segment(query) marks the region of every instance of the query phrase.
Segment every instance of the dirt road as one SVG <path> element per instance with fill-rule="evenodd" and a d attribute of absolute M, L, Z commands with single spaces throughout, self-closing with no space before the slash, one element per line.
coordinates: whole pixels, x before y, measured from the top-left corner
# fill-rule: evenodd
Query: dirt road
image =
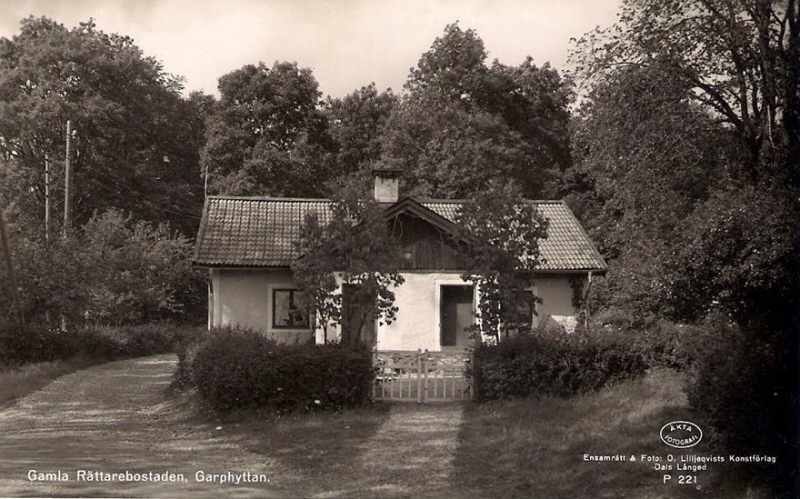
<path fill-rule="evenodd" d="M 294 481 L 293 472 L 261 454 L 252 454 L 215 436 L 215 426 L 192 420 L 176 399 L 164 394 L 176 365 L 175 356 L 167 355 L 109 363 L 65 376 L 0 413 L 0 496 L 103 496 L 168 497 L 284 497 L 294 495 L 278 485 L 279 481 Z M 166 482 L 87 481 L 93 471 L 108 473 L 165 473 L 182 474 L 186 481 Z M 212 475 L 231 473 L 240 475 L 240 484 L 221 484 L 195 480 L 198 470 Z M 248 473 L 265 475 L 268 482 L 241 482 Z M 29 480 L 29 473 L 48 473 L 47 480 Z M 79 481 L 80 469 L 89 472 Z"/>
<path fill-rule="evenodd" d="M 375 433 L 355 444 L 355 448 L 333 454 L 334 462 L 311 469 L 294 468 L 282 455 L 287 449 L 276 448 L 276 442 L 255 443 L 266 435 L 231 432 L 229 427 L 221 429 L 196 416 L 186 407 L 187 401 L 166 392 L 176 365 L 175 356 L 165 355 L 110 363 L 67 375 L 0 412 L 0 496 L 219 497 L 447 497 L 463 406 L 456 404 L 419 406 L 415 404 L 392 406 Z M 135 476 L 124 475 L 127 481 L 101 474 L 100 481 L 89 481 L 95 470 L 103 473 L 158 474 L 171 473 L 184 481 L 137 481 Z M 224 475 L 229 481 L 239 477 L 241 483 L 198 482 L 197 473 Z M 305 447 L 311 450 L 321 444 L 309 435 Z M 264 482 L 243 481 L 264 478 Z"/>

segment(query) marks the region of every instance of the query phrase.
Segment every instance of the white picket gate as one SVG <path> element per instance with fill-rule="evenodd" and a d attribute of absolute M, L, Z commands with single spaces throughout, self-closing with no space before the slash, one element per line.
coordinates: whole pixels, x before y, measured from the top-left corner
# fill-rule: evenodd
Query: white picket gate
<path fill-rule="evenodd" d="M 464 351 L 452 352 L 433 352 L 419 350 L 415 351 L 373 351 L 373 365 L 376 371 L 372 389 L 373 400 L 394 401 L 415 401 L 419 403 L 441 401 L 463 401 L 472 399 L 472 381 L 467 373 L 470 360 L 470 354 Z"/>

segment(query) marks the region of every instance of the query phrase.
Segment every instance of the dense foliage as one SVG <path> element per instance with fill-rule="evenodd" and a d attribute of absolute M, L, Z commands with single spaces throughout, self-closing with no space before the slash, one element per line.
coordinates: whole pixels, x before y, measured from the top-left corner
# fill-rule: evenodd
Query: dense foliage
<path fill-rule="evenodd" d="M 796 430 L 797 407 L 794 401 L 797 391 L 796 350 L 793 339 L 775 332 L 767 332 L 754 325 L 744 330 L 725 317 L 711 316 L 702 323 L 702 334 L 693 340 L 699 352 L 692 374 L 692 380 L 687 391 L 690 403 L 702 416 L 712 421 L 726 450 L 746 455 L 761 453 L 777 457 L 775 465 L 754 465 L 751 472 L 759 480 L 775 488 L 782 496 L 791 497 L 791 478 L 796 472 Z"/>
<path fill-rule="evenodd" d="M 0 38 L 0 198 L 14 206 L 12 213 L 23 224 L 44 233 L 45 184 L 44 173 L 46 160 L 50 162 L 53 231 L 57 230 L 62 219 L 64 192 L 64 161 L 67 120 L 71 120 L 74 132 L 71 162 L 74 172 L 74 216 L 78 224 L 84 223 L 96 212 L 114 208 L 133 213 L 136 218 L 158 223 L 167 221 L 188 236 L 196 230 L 202 198 L 202 185 L 198 170 L 199 152 L 204 132 L 202 113 L 204 103 L 208 98 L 198 94 L 188 99 L 182 99 L 180 79 L 166 73 L 156 59 L 144 55 L 129 37 L 100 31 L 92 20 L 69 29 L 49 18 L 22 19 L 20 32 L 11 39 Z"/>
<path fill-rule="evenodd" d="M 19 366 L 29 363 L 68 359 L 77 356 L 109 360 L 158 354 L 177 351 L 182 344 L 191 342 L 200 332 L 191 328 L 154 324 L 130 327 L 93 327 L 68 331 L 30 326 L 21 326 L 14 324 L 0 325 L 0 369 Z"/>
<path fill-rule="evenodd" d="M 601 243 L 602 251 L 611 260 L 608 282 L 594 288 L 595 304 L 642 317 L 658 317 L 695 324 L 700 338 L 714 338 L 696 348 L 693 370 L 696 382 L 690 389 L 690 403 L 711 420 L 729 447 L 741 452 L 778 454 L 782 463 L 797 463 L 797 326 L 800 322 L 800 203 L 800 120 L 800 7 L 796 1 L 780 2 L 724 0 L 631 0 L 624 2 L 618 24 L 594 31 L 579 40 L 575 60 L 587 97 L 576 117 L 573 139 L 574 165 L 566 174 L 562 192 Z M 796 497 L 791 490 L 797 480 L 780 465 L 768 471 L 751 468 L 781 496 Z M 762 438 L 758 428 L 770 428 L 768 438 Z"/>
<path fill-rule="evenodd" d="M 214 107 L 208 121 L 207 139 L 202 152 L 202 166 L 208 174 L 210 193 L 221 194 L 295 196 L 313 197 L 322 191 L 326 175 L 322 170 L 323 154 L 333 148 L 325 118 L 319 108 L 321 104 L 317 82 L 310 69 L 298 67 L 297 63 L 277 62 L 270 68 L 262 63 L 258 65 L 247 65 L 219 78 L 220 100 Z"/>
<path fill-rule="evenodd" d="M 165 225 L 156 226 L 113 211 L 92 217 L 81 229 L 73 231 L 67 239 L 57 238 L 49 242 L 36 237 L 27 237 L 20 231 L 15 234 L 13 255 L 24 318 L 30 322 L 56 324 L 60 316 L 66 317 L 70 325 L 99 324 L 119 325 L 143 323 L 166 319 L 183 322 L 196 322 L 203 308 L 203 276 L 191 268 L 190 259 L 192 247 L 190 240 L 173 232 Z M 10 303 L 9 289 L 5 285 L 0 290 L 3 303 Z M 0 278 L 5 279 L 6 268 L 1 267 Z"/>
<path fill-rule="evenodd" d="M 334 195 L 344 186 L 359 186 L 367 191 L 371 184 L 371 170 L 382 154 L 382 136 L 385 125 L 399 100 L 389 89 L 379 94 L 374 83 L 363 87 L 341 98 L 327 100 L 324 109 L 330 128 L 330 133 L 336 145 L 335 151 L 326 157 L 326 164 L 330 177 L 329 189 Z"/>
<path fill-rule="evenodd" d="M 564 397 L 598 389 L 609 383 L 642 375 L 647 367 L 643 359 L 629 344 L 625 337 L 607 332 L 600 334 L 581 332 L 565 335 L 563 331 L 553 332 L 540 330 L 533 333 L 515 336 L 494 344 L 481 344 L 475 349 L 472 371 L 476 387 L 476 399 L 484 401 L 526 397 L 557 396 Z"/>
<path fill-rule="evenodd" d="M 464 203 L 457 216 L 457 222 L 462 231 L 460 235 L 467 243 L 466 256 L 466 267 L 461 279 L 474 283 L 479 287 L 478 316 L 481 331 L 486 336 L 498 338 L 517 322 L 517 303 L 521 294 L 532 285 L 535 270 L 541 263 L 539 241 L 547 236 L 548 221 L 530 204 L 520 203 L 518 191 L 511 186 L 492 182 L 487 190 L 479 193 L 468 203 Z M 528 310 L 534 310 L 537 297 L 531 295 L 532 303 L 527 304 Z"/>
<path fill-rule="evenodd" d="M 297 410 L 306 411 L 355 407 L 369 400 L 373 375 L 371 353 L 368 348 L 360 345 L 349 346 L 336 343 L 323 345 L 307 344 L 281 344 L 257 331 L 231 329 L 213 331 L 181 357 L 183 380 L 189 380 L 206 403 L 213 409 L 223 413 L 242 408 L 264 408 L 277 411 Z"/>
<path fill-rule="evenodd" d="M 525 197 L 541 197 L 551 187 L 549 183 L 571 164 L 568 140 L 569 106 L 572 96 L 568 82 L 547 64 L 540 68 L 529 58 L 517 67 L 509 67 L 495 60 L 490 66 L 486 65 L 487 54 L 483 42 L 474 30 L 464 30 L 452 23 L 420 59 L 416 68 L 412 68 L 406 84 L 407 94 L 394 108 L 384 128 L 381 166 L 404 170 L 404 192 L 424 197 L 463 198 L 485 189 L 491 179 L 500 178 L 516 184 Z"/>

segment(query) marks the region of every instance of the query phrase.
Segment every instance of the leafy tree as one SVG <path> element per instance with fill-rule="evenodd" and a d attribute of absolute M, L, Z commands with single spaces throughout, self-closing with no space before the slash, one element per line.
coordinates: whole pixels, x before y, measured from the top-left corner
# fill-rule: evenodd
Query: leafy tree
<path fill-rule="evenodd" d="M 594 31 L 578 41 L 579 72 L 583 78 L 599 79 L 621 67 L 648 68 L 671 80 L 677 80 L 689 90 L 686 95 L 731 128 L 748 154 L 740 174 L 752 181 L 777 175 L 785 181 L 796 175 L 800 151 L 800 8 L 795 0 L 780 2 L 752 0 L 627 0 L 623 5 L 619 23 L 608 29 Z M 769 159 L 778 156 L 777 162 Z"/>
<path fill-rule="evenodd" d="M 640 312 L 653 313 L 663 311 L 669 298 L 669 287 L 664 278 L 669 269 L 664 267 L 684 227 L 686 218 L 702 205 L 716 185 L 726 182 L 727 172 L 737 161 L 737 145 L 728 132 L 689 100 L 682 85 L 655 72 L 637 68 L 625 68 L 609 74 L 588 93 L 574 120 L 572 135 L 574 165 L 565 173 L 561 193 L 584 222 L 611 265 L 607 294 L 599 298 L 609 305 L 632 305 Z"/>
<path fill-rule="evenodd" d="M 379 94 L 373 82 L 341 98 L 327 100 L 325 110 L 332 138 L 336 145 L 336 149 L 327 160 L 330 164 L 331 174 L 341 181 L 367 186 L 373 168 L 381 156 L 381 135 L 386 122 L 398 99 L 389 89 Z"/>
<path fill-rule="evenodd" d="M 576 135 L 578 166 L 570 171 L 570 187 L 585 219 L 606 235 L 604 243 L 611 257 L 616 304 L 638 313 L 643 308 L 678 320 L 699 321 L 717 314 L 736 326 L 708 326 L 713 348 L 699 347 L 691 400 L 722 433 L 723 440 L 736 452 L 762 452 L 764 439 L 754 436 L 752 421 L 776 432 L 769 439 L 780 464 L 761 474 L 779 496 L 788 496 L 797 458 L 797 345 L 796 324 L 800 318 L 799 206 L 798 89 L 800 34 L 797 3 L 754 0 L 629 0 L 624 4 L 620 22 L 610 29 L 596 31 L 579 41 L 578 75 L 589 87 L 590 101 Z M 696 395 L 710 384 L 719 396 L 704 404 Z M 741 394 L 759 394 L 743 407 Z M 637 99 L 637 87 L 643 84 L 644 98 Z M 737 377 L 719 376 L 730 372 L 744 373 Z M 655 179 L 658 189 L 647 188 Z"/>
<path fill-rule="evenodd" d="M 595 32 L 579 41 L 579 74 L 589 86 L 589 97 L 574 135 L 576 166 L 569 171 L 567 192 L 577 204 L 577 210 L 603 243 L 603 250 L 612 260 L 612 277 L 619 302 L 638 303 L 653 311 L 670 311 L 676 319 L 694 319 L 707 312 L 708 303 L 723 297 L 709 297 L 708 289 L 719 289 L 716 285 L 674 275 L 675 255 L 687 255 L 686 248 L 695 247 L 697 233 L 720 223 L 714 218 L 722 202 L 715 196 L 744 201 L 755 195 L 775 198 L 770 211 L 798 219 L 797 186 L 787 190 L 799 159 L 785 153 L 791 149 L 791 140 L 781 140 L 782 130 L 791 125 L 792 91 L 778 91 L 774 80 L 779 74 L 785 84 L 794 63 L 784 57 L 792 51 L 797 5 L 719 0 L 652 2 L 648 0 L 626 1 L 619 25 Z M 763 230 L 746 223 L 741 230 L 723 232 L 730 244 L 767 245 L 781 266 L 780 275 L 794 275 L 794 241 L 781 237 L 766 242 Z M 732 259 L 709 278 L 727 289 L 750 290 L 753 275 Z M 731 300 L 723 299 L 729 313 L 745 318 Z M 775 293 L 787 285 L 773 273 Z M 757 295 L 769 294 L 770 285 L 761 281 Z M 686 301 L 680 306 L 681 295 L 708 297 Z M 755 295 L 733 301 L 754 302 L 762 299 Z M 704 261 L 703 255 L 693 254 L 694 261 Z M 687 289 L 689 280 L 699 287 Z M 765 221 L 765 227 L 780 228 Z M 731 239 L 735 232 L 741 241 Z"/>
<path fill-rule="evenodd" d="M 390 232 L 381 207 L 376 201 L 358 198 L 354 191 L 348 191 L 330 205 L 330 218 L 326 219 L 313 212 L 307 214 L 300 232 L 301 236 L 296 245 L 302 256 L 293 262 L 292 269 L 295 279 L 306 298 L 305 308 L 318 316 L 327 342 L 329 325 L 346 323 L 358 325 L 352 329 L 358 333 L 349 339 L 355 343 L 360 341 L 361 325 L 373 318 L 381 322 L 392 323 L 398 309 L 394 304 L 395 295 L 392 289 L 405 282 L 399 271 L 401 259 L 396 239 Z M 342 317 L 342 297 L 339 291 L 339 282 L 353 290 L 348 299 L 353 306 L 348 307 L 351 313 L 361 316 Z"/>
<path fill-rule="evenodd" d="M 793 326 L 797 303 L 795 296 L 798 283 L 797 275 L 786 270 L 798 268 L 798 253 L 792 250 L 798 242 L 800 223 L 790 204 L 784 201 L 792 195 L 788 188 L 767 190 L 750 186 L 740 189 L 719 187 L 705 204 L 685 220 L 685 226 L 676 248 L 664 264 L 674 270 L 665 272 L 670 285 L 669 305 L 676 316 L 685 319 L 697 319 L 715 310 L 723 310 L 738 323 L 752 328 L 765 323 L 778 329 L 767 333 L 771 336 Z"/>
<path fill-rule="evenodd" d="M 423 197 L 464 198 L 475 192 L 487 187 L 490 180 L 498 177 L 512 179 L 515 171 L 524 170 L 528 164 L 529 159 L 525 152 L 526 147 L 520 136 L 512 131 L 500 117 L 478 110 L 471 106 L 448 103 L 431 103 L 410 99 L 402 104 L 391 116 L 384 135 L 385 144 L 382 165 L 394 169 L 399 169 L 404 172 L 403 187 L 410 194 Z"/>
<path fill-rule="evenodd" d="M 520 294 L 531 286 L 535 269 L 540 263 L 539 241 L 547 236 L 548 221 L 539 213 L 532 204 L 519 202 L 519 193 L 511 186 L 495 181 L 489 189 L 478 194 L 461 208 L 457 217 L 457 222 L 463 231 L 462 237 L 468 242 L 467 265 L 461 279 L 473 282 L 479 287 L 478 317 L 483 334 L 499 339 L 501 333 L 518 321 L 516 306 L 519 301 Z M 530 310 L 534 309 L 534 303 L 530 303 Z M 532 300 L 539 301 L 535 295 Z"/>
<path fill-rule="evenodd" d="M 63 199 L 63 165 L 67 119 L 71 121 L 76 132 L 73 148 L 74 185 L 77 191 L 74 200 L 76 223 L 84 223 L 96 211 L 113 207 L 133 213 L 135 217 L 158 222 L 172 221 L 174 226 L 187 233 L 195 232 L 203 187 L 198 172 L 197 147 L 203 132 L 197 125 L 199 110 L 180 96 L 180 80 L 166 73 L 154 58 L 145 56 L 129 37 L 101 32 L 91 20 L 72 29 L 47 18 L 29 18 L 22 20 L 20 32 L 11 39 L 0 39 L 0 154 L 7 161 L 2 165 L 13 182 L 13 201 L 28 226 L 44 227 L 44 161 L 51 161 L 52 181 L 52 220 L 63 220 L 62 204 L 54 201 Z"/>
<path fill-rule="evenodd" d="M 155 226 L 147 222 L 135 220 L 116 211 L 110 211 L 94 217 L 83 227 L 79 241 L 83 249 L 81 257 L 93 263 L 89 280 L 89 303 L 83 314 L 85 321 L 104 324 L 146 323 L 166 319 L 194 321 L 203 316 L 205 277 L 191 266 L 192 241 L 185 237 L 172 232 L 167 224 Z"/>
<path fill-rule="evenodd" d="M 219 83 L 221 99 L 209 120 L 206 145 L 203 149 L 201 163 L 208 175 L 211 192 L 223 194 L 317 196 L 323 191 L 327 173 L 321 167 L 325 153 L 333 148 L 320 107 L 320 91 L 310 69 L 298 67 L 296 63 L 276 62 L 271 69 L 261 62 L 258 66 L 247 65 L 221 77 Z"/>
<path fill-rule="evenodd" d="M 487 54 L 483 42 L 473 30 L 463 30 L 456 24 L 446 26 L 444 35 L 435 40 L 430 50 L 422 55 L 417 67 L 412 69 L 406 84 L 408 94 L 394 110 L 385 128 L 382 152 L 382 165 L 392 168 L 402 168 L 405 172 L 405 185 L 413 194 L 443 197 L 465 197 L 486 187 L 488 179 L 496 177 L 508 178 L 520 186 L 525 196 L 539 197 L 549 188 L 548 181 L 555 179 L 570 163 L 566 131 L 569 119 L 568 106 L 572 97 L 568 82 L 547 65 L 537 68 L 530 58 L 514 69 L 496 61 L 490 66 L 486 65 Z"/>
<path fill-rule="evenodd" d="M 192 269 L 190 259 L 192 244 L 188 239 L 171 231 L 167 225 L 154 226 L 148 222 L 136 221 L 115 210 L 91 218 L 89 222 L 66 238 L 58 237 L 46 244 L 41 238 L 32 238 L 19 231 L 14 235 L 12 252 L 18 277 L 24 314 L 29 322 L 45 322 L 48 315 L 52 321 L 63 314 L 70 324 L 132 324 L 166 319 L 195 322 L 202 318 L 204 277 Z M 3 305 L 2 313 L 7 313 L 6 305 L 11 303 L 9 292 L 4 286 L 0 291 L 0 301 Z M 3 269 L 0 278 L 5 279 Z"/>

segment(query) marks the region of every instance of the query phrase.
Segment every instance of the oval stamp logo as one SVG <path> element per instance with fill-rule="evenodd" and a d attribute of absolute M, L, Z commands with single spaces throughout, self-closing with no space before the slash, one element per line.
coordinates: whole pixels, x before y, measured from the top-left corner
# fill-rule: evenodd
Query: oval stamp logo
<path fill-rule="evenodd" d="M 676 421 L 665 424 L 660 431 L 660 438 L 665 444 L 675 448 L 683 449 L 692 447 L 696 445 L 701 441 L 703 434 L 699 426 L 689 421 Z"/>

